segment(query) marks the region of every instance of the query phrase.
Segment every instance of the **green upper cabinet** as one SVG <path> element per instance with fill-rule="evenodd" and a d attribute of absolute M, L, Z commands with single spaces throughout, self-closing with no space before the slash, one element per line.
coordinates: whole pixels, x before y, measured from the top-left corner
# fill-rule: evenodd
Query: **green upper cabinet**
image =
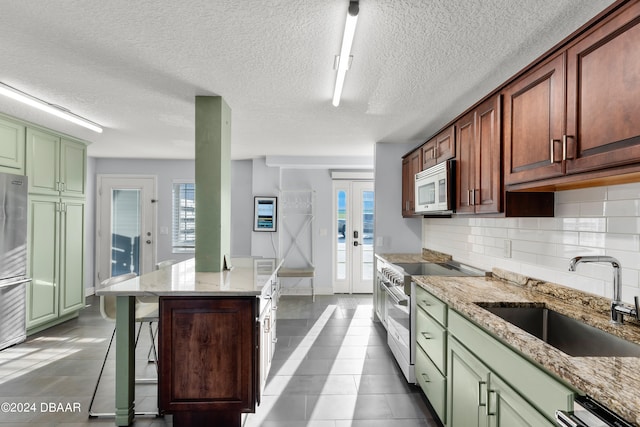
<path fill-rule="evenodd" d="M 85 189 L 86 163 L 86 148 L 85 144 L 62 138 L 56 135 L 27 127 L 26 134 L 26 171 L 29 178 L 29 191 L 33 194 L 51 195 L 71 197 L 84 197 Z"/>
<path fill-rule="evenodd" d="M 60 179 L 62 187 L 61 191 L 63 196 L 70 197 L 84 197 L 85 193 L 86 161 L 86 147 L 84 144 L 72 141 L 62 138 L 60 152 Z"/>
<path fill-rule="evenodd" d="M 0 170 L 11 173 L 20 174 L 24 174 L 25 162 L 24 164 L 25 148 L 25 126 L 11 121 L 0 118 Z"/>

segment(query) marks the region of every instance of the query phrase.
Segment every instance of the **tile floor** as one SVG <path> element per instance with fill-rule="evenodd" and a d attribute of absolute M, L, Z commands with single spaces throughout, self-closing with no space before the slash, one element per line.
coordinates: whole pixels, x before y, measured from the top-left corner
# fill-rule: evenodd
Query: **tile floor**
<path fill-rule="evenodd" d="M 286 296 L 281 299 L 277 327 L 278 341 L 271 370 L 261 403 L 255 413 L 243 416 L 243 426 L 286 427 L 396 427 L 437 426 L 419 389 L 406 383 L 386 345 L 386 336 L 383 328 L 371 320 L 372 303 L 371 296 L 341 296 L 317 296 L 315 304 L 306 296 Z M 111 419 L 88 419 L 88 406 L 113 325 L 100 317 L 98 298 L 89 296 L 86 307 L 78 318 L 31 337 L 25 343 L 0 351 L 0 404 L 4 403 L 0 417 L 0 426 L 65 426 L 70 427 L 115 425 Z M 113 407 L 113 385 L 115 369 L 111 355 L 98 391 L 93 411 L 111 411 Z M 147 362 L 148 336 L 143 332 L 136 356 L 136 376 L 149 377 L 155 376 L 155 365 Z M 154 410 L 156 405 L 156 385 L 136 385 L 136 410 Z M 137 417 L 134 426 L 171 427 L 171 415 L 163 418 Z"/>

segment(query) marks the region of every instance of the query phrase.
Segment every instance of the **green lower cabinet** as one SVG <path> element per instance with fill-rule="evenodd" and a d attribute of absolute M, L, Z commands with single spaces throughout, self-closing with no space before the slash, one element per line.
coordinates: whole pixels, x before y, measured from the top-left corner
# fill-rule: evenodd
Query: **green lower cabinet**
<path fill-rule="evenodd" d="M 29 218 L 29 274 L 32 280 L 27 289 L 27 329 L 56 320 L 58 316 L 58 286 L 56 274 L 58 261 L 59 227 L 58 198 L 32 197 L 30 201 L 28 214 Z"/>
<path fill-rule="evenodd" d="M 84 307 L 84 201 L 79 199 L 63 199 L 47 196 L 30 196 L 29 217 L 29 247 L 28 274 L 33 279 L 27 290 L 27 328 L 29 334 L 36 332 L 73 317 L 77 316 L 78 310 Z"/>
<path fill-rule="evenodd" d="M 487 402 L 487 387 L 489 379 L 490 371 L 487 367 L 460 344 L 457 340 L 450 338 L 448 344 L 449 348 L 448 357 L 449 370 L 448 375 L 448 421 L 446 425 L 450 427 L 483 427 L 488 425 Z"/>
<path fill-rule="evenodd" d="M 573 399 L 577 391 L 526 358 L 521 354 L 513 350 L 459 313 L 450 309 L 448 315 L 448 322 L 449 342 L 454 341 L 461 343 L 494 374 L 503 380 L 529 402 L 530 406 L 549 420 L 554 420 L 554 414 L 556 409 L 567 410 L 573 410 Z"/>
<path fill-rule="evenodd" d="M 514 390 L 496 375 L 491 375 L 489 380 L 488 397 L 488 401 L 489 427 L 509 427 L 516 426 L 539 427 L 547 426 L 552 427 L 557 424 L 551 422 L 541 414 Z"/>
<path fill-rule="evenodd" d="M 75 312 L 84 307 L 84 227 L 85 205 L 84 200 L 62 199 L 63 212 L 60 219 L 61 226 L 60 241 L 60 267 L 59 310 L 60 316 Z"/>

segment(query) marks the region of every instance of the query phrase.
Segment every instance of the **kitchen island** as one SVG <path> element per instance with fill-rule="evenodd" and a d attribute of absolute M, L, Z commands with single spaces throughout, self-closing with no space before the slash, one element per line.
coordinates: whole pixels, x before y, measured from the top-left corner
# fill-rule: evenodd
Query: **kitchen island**
<path fill-rule="evenodd" d="M 116 338 L 116 426 L 128 426 L 134 421 L 134 382 L 135 322 L 134 317 L 136 297 L 159 296 L 160 305 L 159 354 L 159 401 L 160 411 L 174 414 L 173 425 L 240 425 L 240 413 L 253 411 L 260 393 L 260 315 L 263 308 L 270 305 L 270 297 L 277 292 L 274 285 L 279 264 L 276 259 L 240 258 L 231 260 L 233 269 L 221 272 L 196 272 L 194 258 L 96 291 L 97 295 L 112 295 L 117 297 Z"/>

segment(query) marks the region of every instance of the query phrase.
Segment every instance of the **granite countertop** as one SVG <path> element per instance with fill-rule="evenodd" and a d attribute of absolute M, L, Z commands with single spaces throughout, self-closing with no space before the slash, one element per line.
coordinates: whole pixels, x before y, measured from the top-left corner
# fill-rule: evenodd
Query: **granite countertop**
<path fill-rule="evenodd" d="M 640 358 L 630 357 L 579 357 L 569 356 L 475 304 L 479 302 L 500 305 L 512 305 L 537 303 L 633 342 L 640 344 L 640 325 L 635 321 L 627 321 L 622 325 L 614 325 L 609 322 L 609 300 L 559 285 L 533 279 L 494 268 L 491 277 L 462 277 L 414 276 L 415 282 L 484 329 L 575 388 L 589 395 L 640 427 Z M 379 256 L 390 262 L 417 262 L 431 260 L 420 254 L 388 254 Z"/>
<path fill-rule="evenodd" d="M 97 295 L 161 296 L 256 296 L 260 295 L 264 287 L 279 267 L 279 260 L 259 258 L 231 258 L 233 269 L 229 271 L 217 272 L 195 272 L 195 259 L 190 259 L 159 270 L 154 271 L 108 287 L 96 290 Z"/>

